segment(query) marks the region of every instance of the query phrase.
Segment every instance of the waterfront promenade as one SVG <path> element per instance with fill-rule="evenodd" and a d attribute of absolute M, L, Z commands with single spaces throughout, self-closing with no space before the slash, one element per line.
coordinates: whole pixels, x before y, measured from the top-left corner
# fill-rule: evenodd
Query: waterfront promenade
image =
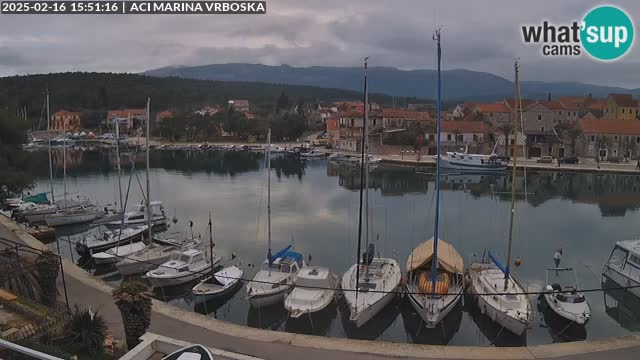
<path fill-rule="evenodd" d="M 184 341 L 203 344 L 215 348 L 265 359 L 284 359 L 303 358 L 307 360 L 380 359 L 522 359 L 555 358 L 564 360 L 591 359 L 635 359 L 640 348 L 640 333 L 618 338 L 515 348 L 474 347 L 462 346 L 437 346 L 330 338 L 256 329 L 208 318 L 203 315 L 185 310 L 154 300 L 150 332 Z M 70 302 L 99 312 L 104 316 L 113 335 L 118 338 L 125 338 L 120 314 L 110 295 L 113 288 L 72 263 L 64 259 L 66 281 Z M 15 225 L 10 219 L 0 215 L 0 237 L 40 248 L 45 246 Z"/>

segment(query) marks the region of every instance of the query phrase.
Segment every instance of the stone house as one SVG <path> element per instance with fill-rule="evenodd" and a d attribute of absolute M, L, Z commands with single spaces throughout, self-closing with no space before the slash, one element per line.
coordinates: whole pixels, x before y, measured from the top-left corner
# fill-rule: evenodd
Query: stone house
<path fill-rule="evenodd" d="M 578 123 L 583 133 L 582 137 L 578 141 L 576 150 L 579 156 L 593 158 L 597 157 L 602 160 L 610 160 L 614 158 L 626 160 L 634 159 L 638 159 L 640 155 L 640 121 L 631 121 L 619 119 L 580 119 Z"/>
<path fill-rule="evenodd" d="M 610 119 L 631 120 L 635 120 L 638 116 L 638 102 L 633 98 L 631 94 L 609 94 L 604 109 L 604 118 Z"/>

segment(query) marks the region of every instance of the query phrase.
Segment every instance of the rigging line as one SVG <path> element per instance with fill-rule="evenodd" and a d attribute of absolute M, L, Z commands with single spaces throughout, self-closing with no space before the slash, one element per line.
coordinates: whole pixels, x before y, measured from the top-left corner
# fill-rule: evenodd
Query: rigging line
<path fill-rule="evenodd" d="M 632 285 L 628 286 L 612 286 L 606 287 L 569 290 L 553 291 L 534 291 L 512 292 L 478 293 L 474 293 L 475 296 L 525 295 L 558 294 L 569 294 L 574 292 L 583 293 L 588 293 L 621 290 L 627 290 L 640 288 L 640 285 Z M 307 286 L 291 284 L 282 284 L 277 282 L 254 280 L 248 278 L 219 275 L 221 278 L 274 285 L 288 286 L 292 288 L 297 286 L 303 288 L 310 289 L 342 291 L 343 292 L 357 292 L 357 289 L 346 289 L 338 287 Z M 387 291 L 370 289 L 368 293 L 394 294 L 399 295 L 405 294 L 412 295 L 425 295 L 422 293 L 403 290 Z M 127 256 L 122 256 L 116 255 L 117 258 L 124 259 L 145 264 L 159 266 L 158 264 L 147 261 L 130 258 Z M 186 270 L 182 273 L 194 274 L 202 272 L 196 271 Z M 61 239 L 63 241 L 69 242 L 75 245 L 81 242 L 76 241 Z"/>

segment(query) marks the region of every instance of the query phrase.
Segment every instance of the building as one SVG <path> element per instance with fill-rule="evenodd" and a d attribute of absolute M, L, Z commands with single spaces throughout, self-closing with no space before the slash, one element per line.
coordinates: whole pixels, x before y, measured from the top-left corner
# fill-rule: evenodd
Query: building
<path fill-rule="evenodd" d="M 197 109 L 194 113 L 202 116 L 209 115 L 213 115 L 222 110 L 217 107 L 206 106 L 198 110 Z"/>
<path fill-rule="evenodd" d="M 630 121 L 622 119 L 583 119 L 578 120 L 578 124 L 582 131 L 583 135 L 577 145 L 577 152 L 584 157 L 597 157 L 602 160 L 619 159 L 637 159 L 640 154 L 640 121 Z"/>
<path fill-rule="evenodd" d="M 440 141 L 442 150 L 447 151 L 457 151 L 466 146 L 470 152 L 485 152 L 487 147 L 488 133 L 488 127 L 484 122 L 478 121 L 463 121 L 441 121 L 442 127 Z M 435 140 L 436 129 L 435 128 L 427 134 L 430 144 Z"/>
<path fill-rule="evenodd" d="M 50 126 L 51 130 L 58 131 L 78 131 L 81 127 L 81 113 L 77 112 L 72 112 L 64 110 L 60 110 L 51 115 L 51 121 Z"/>
<path fill-rule="evenodd" d="M 158 113 L 157 113 L 155 118 L 155 122 L 158 123 L 164 120 L 165 119 L 170 118 L 175 116 L 175 113 L 171 111 L 162 111 Z"/>
<path fill-rule="evenodd" d="M 236 111 L 241 112 L 249 112 L 250 110 L 249 100 L 229 100 L 228 103 L 228 108 L 232 108 Z"/>
<path fill-rule="evenodd" d="M 143 128 L 146 121 L 146 109 L 124 109 L 122 110 L 112 110 L 108 111 L 106 120 L 106 124 L 109 129 L 115 129 L 114 124 L 115 121 L 119 122 L 119 131 L 122 133 L 131 133 L 135 129 L 139 129 Z"/>
<path fill-rule="evenodd" d="M 565 148 L 560 143 L 556 129 L 558 127 L 570 127 L 574 125 L 578 118 L 578 109 L 569 109 L 564 104 L 559 101 L 538 101 L 525 108 L 522 114 L 524 125 L 524 131 L 527 141 L 527 155 L 533 157 L 538 157 L 546 155 L 555 155 L 557 151 L 562 157 L 565 152 Z"/>
<path fill-rule="evenodd" d="M 339 118 L 330 118 L 326 120 L 327 141 L 330 144 L 334 145 L 339 138 L 340 136 Z"/>
<path fill-rule="evenodd" d="M 500 126 L 504 124 L 512 121 L 512 116 L 513 110 L 508 107 L 504 102 L 497 102 L 495 103 L 486 103 L 470 104 L 471 114 L 467 114 L 467 118 L 470 119 L 474 118 L 474 115 L 478 114 L 482 114 L 483 120 L 490 122 L 494 126 Z"/>
<path fill-rule="evenodd" d="M 610 119 L 631 120 L 635 120 L 638 116 L 638 102 L 633 98 L 631 94 L 609 94 L 604 110 L 604 118 Z"/>
<path fill-rule="evenodd" d="M 348 113 L 360 111 L 364 111 L 364 103 L 361 101 L 342 101 L 340 102 L 335 102 L 334 104 L 337 109 L 338 112 L 343 112 Z"/>
<path fill-rule="evenodd" d="M 382 126 L 385 131 L 403 129 L 405 129 L 432 121 L 431 118 L 427 112 L 423 112 L 400 109 L 382 109 Z"/>
<path fill-rule="evenodd" d="M 496 153 L 500 155 L 504 155 L 513 156 L 513 146 L 516 141 L 515 134 L 514 130 L 511 130 L 507 145 L 507 139 L 503 132 L 498 130 L 494 133 L 495 149 Z M 520 131 L 517 131 L 517 150 L 516 152 L 518 156 L 522 156 L 523 146 L 526 142 L 524 134 Z"/>

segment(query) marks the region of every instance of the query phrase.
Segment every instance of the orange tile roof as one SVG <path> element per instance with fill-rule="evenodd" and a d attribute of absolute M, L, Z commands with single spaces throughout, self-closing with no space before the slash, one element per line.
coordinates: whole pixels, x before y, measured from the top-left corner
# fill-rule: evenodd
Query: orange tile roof
<path fill-rule="evenodd" d="M 490 113 L 488 112 L 497 113 L 508 113 L 512 111 L 503 103 L 480 103 L 475 105 L 475 109 L 483 113 Z"/>
<path fill-rule="evenodd" d="M 624 107 L 637 107 L 639 103 L 635 100 L 634 100 L 631 94 L 609 94 L 609 98 L 613 99 L 613 100 L 616 104 L 616 105 Z"/>
<path fill-rule="evenodd" d="M 125 118 L 130 116 L 128 115 L 135 116 L 145 116 L 146 114 L 146 110 L 144 109 L 125 109 L 121 110 L 112 110 L 108 111 L 107 118 L 116 117 Z"/>
<path fill-rule="evenodd" d="M 640 136 L 640 121 L 634 120 L 604 119 L 580 118 L 578 122 L 584 133 L 607 134 L 630 135 L 636 135 Z"/>
<path fill-rule="evenodd" d="M 382 116 L 385 118 L 394 118 L 413 119 L 421 121 L 426 121 L 431 119 L 427 112 L 422 112 L 409 110 L 399 109 L 386 109 L 386 108 L 382 110 Z"/>
<path fill-rule="evenodd" d="M 65 110 L 60 110 L 52 114 L 52 116 L 77 116 L 81 116 L 81 113 L 79 112 L 73 112 Z"/>
<path fill-rule="evenodd" d="M 487 128 L 484 122 L 480 121 L 458 121 L 452 120 L 450 121 L 442 121 L 442 132 L 453 132 L 457 130 L 461 133 L 487 133 Z"/>
<path fill-rule="evenodd" d="M 566 110 L 567 108 L 559 101 L 539 101 L 538 104 L 542 105 L 549 109 L 550 110 Z"/>
<path fill-rule="evenodd" d="M 525 109 L 530 106 L 538 102 L 536 100 L 528 99 L 521 99 L 522 108 Z M 512 98 L 504 100 L 506 101 L 505 102 L 512 110 L 515 106 L 515 99 Z"/>

